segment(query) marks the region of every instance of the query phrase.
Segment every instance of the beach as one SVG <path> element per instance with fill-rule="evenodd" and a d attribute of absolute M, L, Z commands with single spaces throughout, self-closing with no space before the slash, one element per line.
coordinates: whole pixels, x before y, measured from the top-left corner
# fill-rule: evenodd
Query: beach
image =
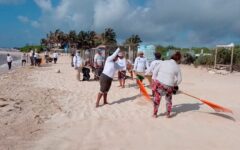
<path fill-rule="evenodd" d="M 164 115 L 165 109 L 165 99 L 163 98 L 160 105 L 158 118 L 152 118 L 153 107 L 152 102 L 145 99 L 140 93 L 135 81 L 130 79 L 126 79 L 126 88 L 119 88 L 117 78 L 114 79 L 111 89 L 108 95 L 109 104 L 95 108 L 96 97 L 99 90 L 99 83 L 96 81 L 77 81 L 76 76 L 76 72 L 70 65 L 70 56 L 60 56 L 59 60 L 57 64 L 44 64 L 40 67 L 27 66 L 0 74 L 0 149 L 17 150 L 117 150 L 144 150 L 148 149 L 153 150 L 165 149 L 172 150 L 178 149 L 189 150 L 211 150 L 215 149 L 222 150 L 238 150 L 240 146 L 240 98 L 239 94 L 240 84 L 240 73 L 235 72 L 231 74 L 222 75 L 210 72 L 205 68 L 194 68 L 193 66 L 181 65 L 183 80 L 179 87 L 183 91 L 193 95 L 213 102 L 233 110 L 233 114 L 229 113 L 217 113 L 211 108 L 197 100 L 179 93 L 173 96 L 173 102 L 172 117 L 167 119 Z M 143 82 L 148 85 L 147 79 Z M 147 87 L 148 93 L 152 91 Z M 60 69 L 60 73 L 56 72 Z"/>

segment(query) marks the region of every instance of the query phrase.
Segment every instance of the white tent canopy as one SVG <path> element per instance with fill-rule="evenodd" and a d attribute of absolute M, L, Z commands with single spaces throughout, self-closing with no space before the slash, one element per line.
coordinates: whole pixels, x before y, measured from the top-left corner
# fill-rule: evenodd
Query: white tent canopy
<path fill-rule="evenodd" d="M 233 48 L 234 47 L 234 43 L 230 43 L 232 44 L 224 45 L 218 45 L 215 47 L 220 48 Z"/>

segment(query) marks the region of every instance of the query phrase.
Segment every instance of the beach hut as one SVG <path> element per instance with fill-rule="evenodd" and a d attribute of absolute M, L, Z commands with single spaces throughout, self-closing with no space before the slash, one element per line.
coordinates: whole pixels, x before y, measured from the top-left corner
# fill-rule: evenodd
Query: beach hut
<path fill-rule="evenodd" d="M 214 69 L 220 68 L 222 67 L 228 69 L 229 69 L 230 72 L 234 71 L 233 70 L 232 68 L 233 64 L 233 60 L 234 48 L 234 44 L 232 43 L 228 45 L 217 45 L 215 51 L 214 67 Z M 218 49 L 220 48 L 224 48 L 228 50 L 231 50 L 231 59 L 230 64 L 226 65 L 227 64 L 219 64 L 217 63 L 217 59 Z"/>

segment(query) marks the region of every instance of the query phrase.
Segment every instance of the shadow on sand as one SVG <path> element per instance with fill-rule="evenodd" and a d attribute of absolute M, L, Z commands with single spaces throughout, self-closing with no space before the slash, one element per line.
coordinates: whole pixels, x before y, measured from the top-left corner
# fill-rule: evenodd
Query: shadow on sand
<path fill-rule="evenodd" d="M 173 105 L 172 110 L 171 117 L 169 118 L 172 118 L 176 116 L 180 113 L 184 113 L 190 111 L 198 110 L 200 109 L 200 105 L 204 105 L 200 103 L 195 103 L 193 104 L 185 104 Z M 167 114 L 166 113 L 163 113 L 159 114 L 159 116 L 163 116 Z"/>
<path fill-rule="evenodd" d="M 207 113 L 213 115 L 227 119 L 235 122 L 236 121 L 235 118 L 232 117 L 228 115 L 220 113 Z"/>
<path fill-rule="evenodd" d="M 132 101 L 136 99 L 136 98 L 140 96 L 139 94 L 131 97 L 123 98 L 117 101 L 110 103 L 108 104 L 111 105 L 123 103 L 128 101 Z"/>
<path fill-rule="evenodd" d="M 198 110 L 200 109 L 200 105 L 203 105 L 203 103 L 194 103 L 192 104 L 183 104 L 175 105 L 173 106 L 172 111 L 171 118 L 176 116 L 180 113 L 184 113 L 190 111 Z M 207 112 L 203 112 L 211 115 L 213 115 L 227 119 L 235 122 L 236 120 L 232 117 L 228 115 L 220 113 L 214 113 L 216 112 L 211 113 Z M 167 113 L 162 113 L 164 114 L 160 114 L 159 116 L 163 116 Z"/>

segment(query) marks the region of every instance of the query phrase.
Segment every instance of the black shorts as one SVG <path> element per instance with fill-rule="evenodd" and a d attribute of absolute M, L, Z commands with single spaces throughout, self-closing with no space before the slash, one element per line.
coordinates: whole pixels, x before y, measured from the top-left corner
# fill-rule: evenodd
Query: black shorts
<path fill-rule="evenodd" d="M 111 84 L 113 79 L 102 73 L 100 77 L 100 92 L 105 93 L 106 93 L 110 90 Z"/>
<path fill-rule="evenodd" d="M 22 60 L 22 63 L 26 63 L 26 60 Z"/>
<path fill-rule="evenodd" d="M 95 71 L 95 75 L 99 77 L 100 77 L 101 73 L 102 75 L 103 68 L 96 68 Z"/>

